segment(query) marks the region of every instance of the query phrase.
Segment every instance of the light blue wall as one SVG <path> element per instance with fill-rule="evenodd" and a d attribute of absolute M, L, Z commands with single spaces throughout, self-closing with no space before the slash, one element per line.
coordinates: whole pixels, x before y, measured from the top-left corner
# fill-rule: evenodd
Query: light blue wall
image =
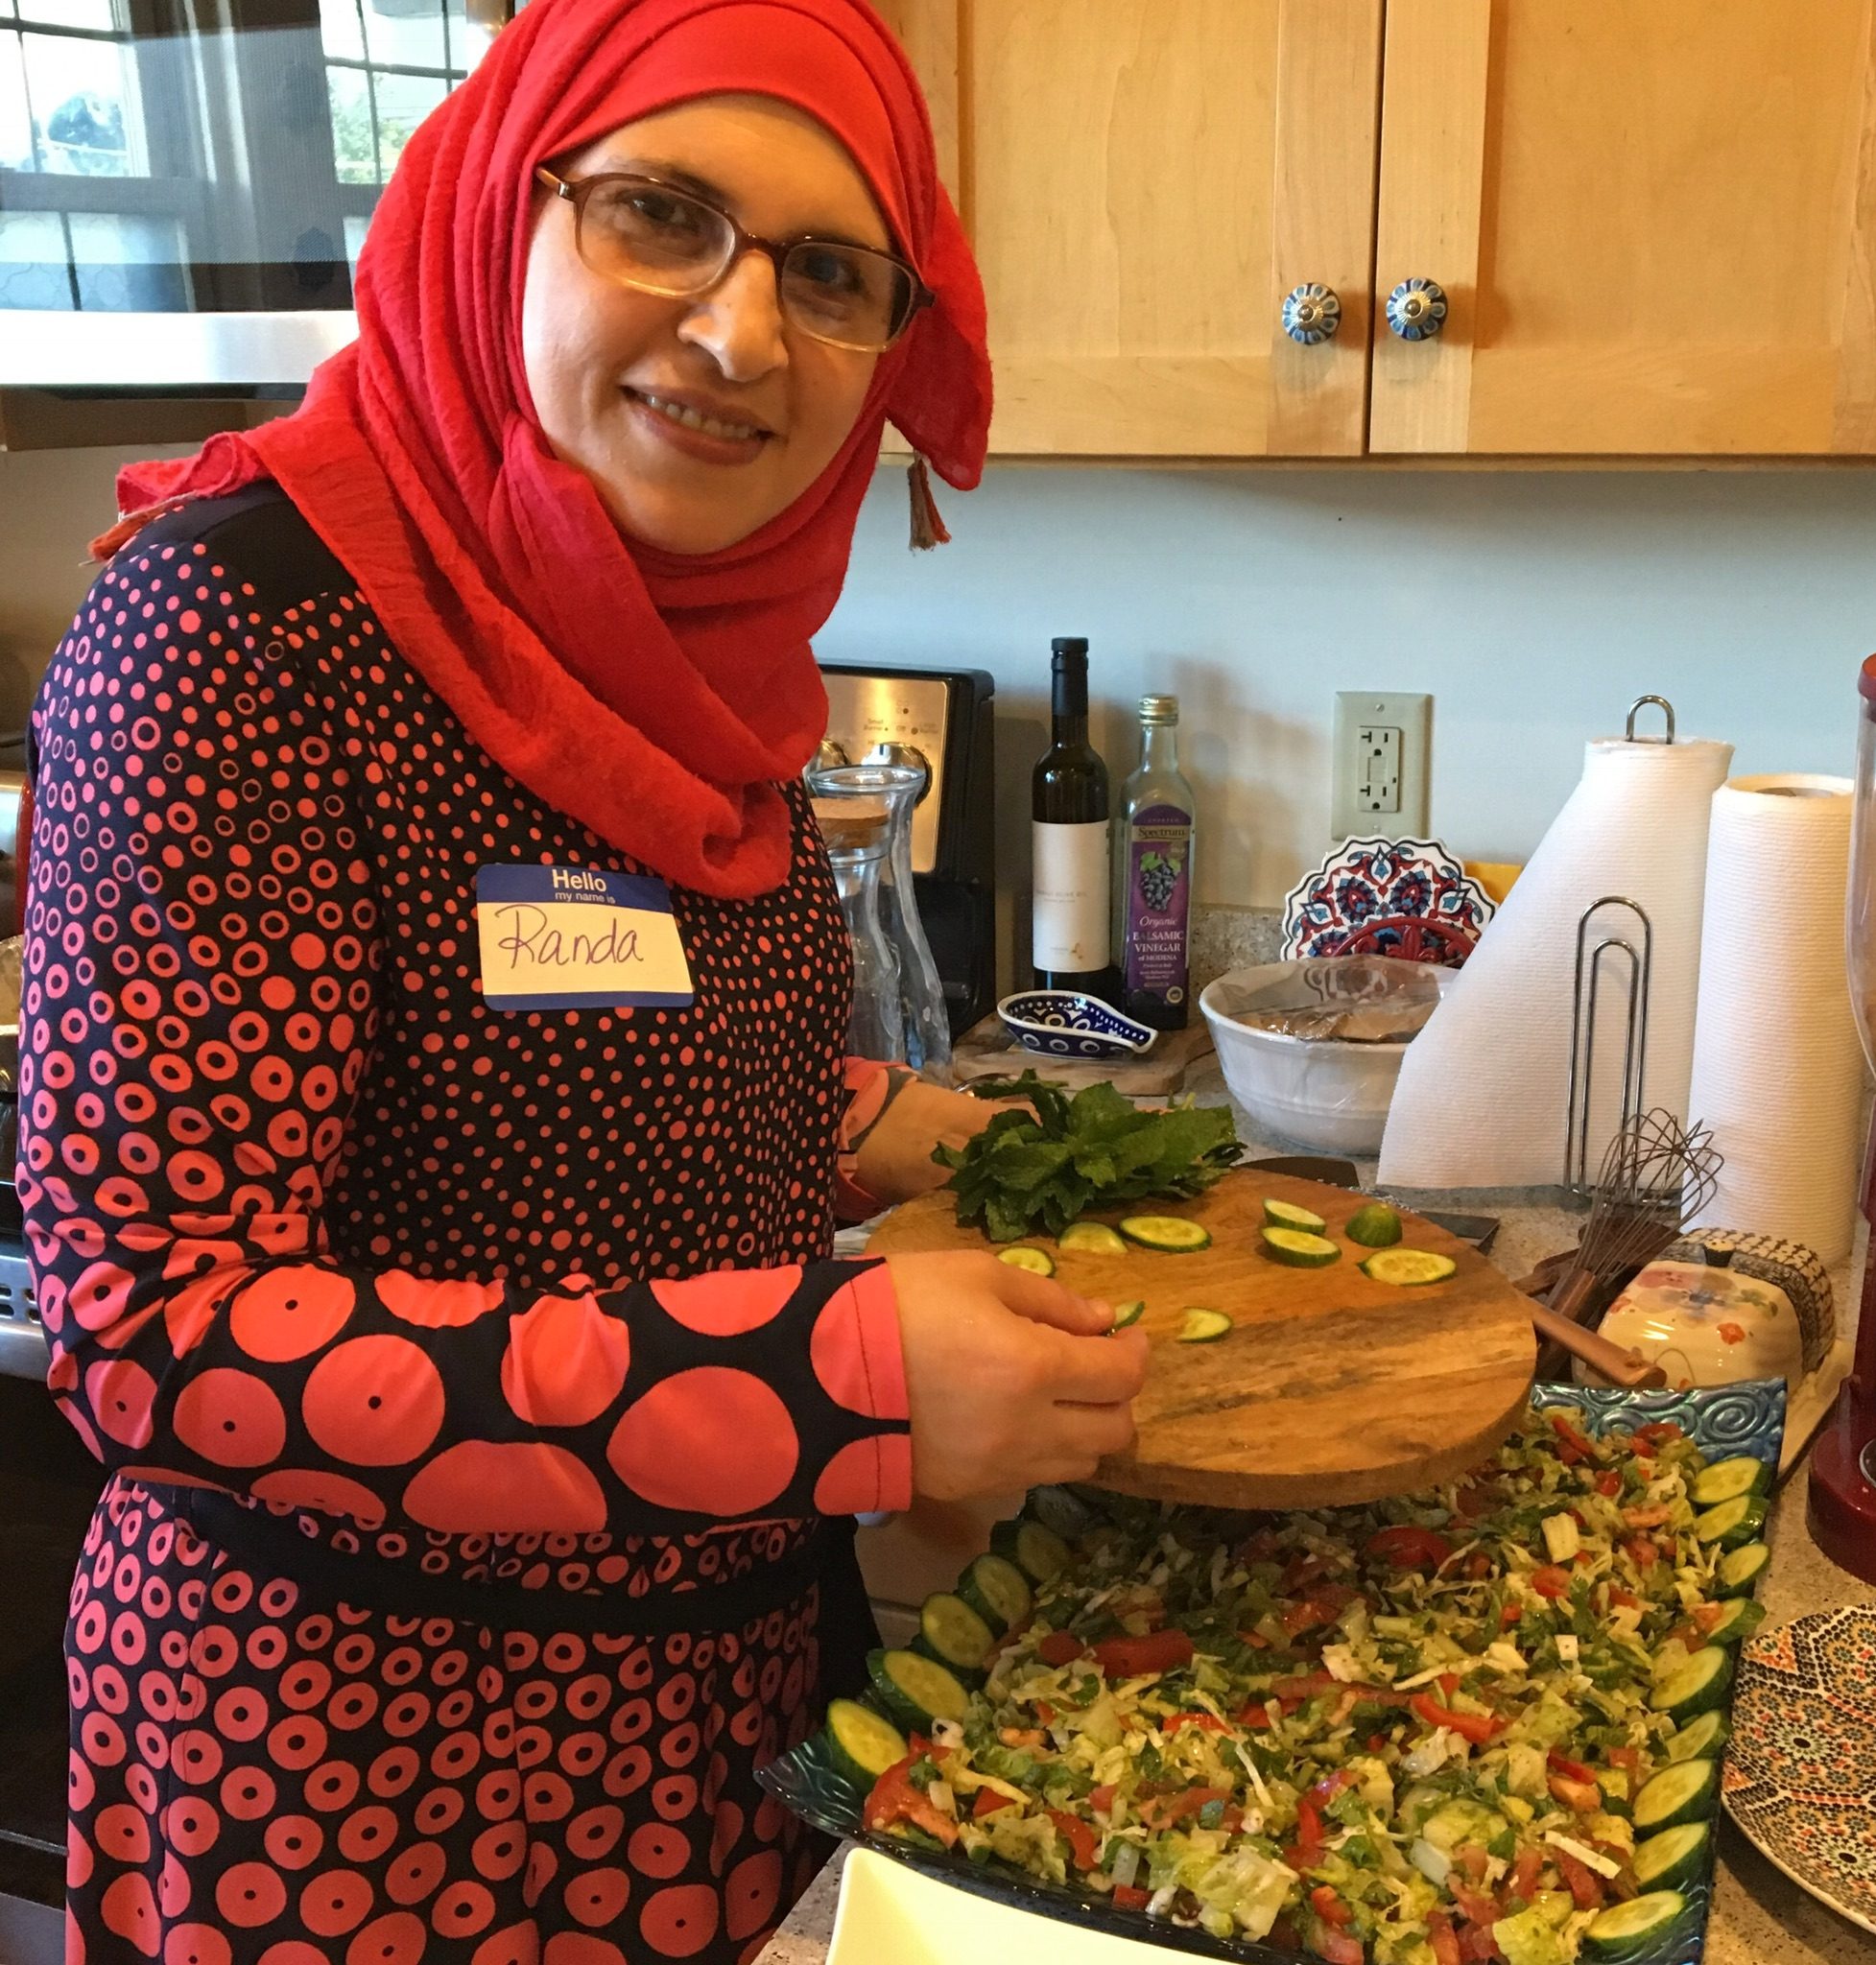
<path fill-rule="evenodd" d="M 1876 470 L 1549 473 L 1309 469 L 1185 472 L 1001 467 L 972 495 L 939 494 L 955 543 L 924 556 L 906 552 L 904 471 L 888 465 L 867 503 L 844 599 L 817 645 L 825 659 L 982 666 L 998 680 L 1002 856 L 1017 886 L 1027 881 L 1027 769 L 1045 739 L 1049 638 L 1072 632 L 1090 637 L 1097 739 L 1117 772 L 1132 766 L 1131 700 L 1144 689 L 1175 689 L 1184 707 L 1184 750 L 1206 829 L 1200 897 L 1224 904 L 1273 904 L 1328 844 L 1327 733 L 1337 689 L 1426 690 L 1435 694 L 1433 828 L 1466 858 L 1524 860 L 1578 779 L 1585 739 L 1618 731 L 1633 697 L 1659 692 L 1674 701 L 1683 732 L 1730 739 L 1738 771 L 1849 769 L 1855 742 L 1857 664 L 1876 647 Z"/>

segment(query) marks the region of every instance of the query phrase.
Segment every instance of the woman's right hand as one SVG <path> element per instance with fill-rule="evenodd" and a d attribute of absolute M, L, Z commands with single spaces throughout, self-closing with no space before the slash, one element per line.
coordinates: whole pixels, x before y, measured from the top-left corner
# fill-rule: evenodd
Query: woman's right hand
<path fill-rule="evenodd" d="M 952 1501 L 1091 1477 L 1102 1457 L 1125 1450 L 1135 1436 L 1130 1406 L 1146 1379 L 1149 1341 L 1138 1328 L 1112 1334 L 1112 1306 L 1078 1297 L 1059 1284 L 976 1252 L 907 1254 L 886 1258 L 896 1294 L 908 1387 L 914 1491 L 932 1499 Z"/>

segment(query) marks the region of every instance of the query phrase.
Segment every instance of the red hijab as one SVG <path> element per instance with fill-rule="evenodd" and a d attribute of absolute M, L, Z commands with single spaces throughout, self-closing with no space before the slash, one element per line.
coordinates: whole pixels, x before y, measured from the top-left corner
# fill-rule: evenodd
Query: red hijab
<path fill-rule="evenodd" d="M 991 402 L 982 288 L 959 222 L 938 177 L 928 113 L 906 58 L 864 0 L 534 0 L 410 141 L 373 218 L 357 276 L 358 342 L 320 367 L 298 412 L 248 434 L 217 436 L 194 458 L 129 466 L 117 481 L 123 522 L 93 548 L 104 557 L 160 508 L 273 477 L 357 581 L 395 644 L 495 761 L 536 795 L 677 885 L 732 900 L 771 890 L 788 876 L 791 825 L 776 782 L 799 773 L 824 730 L 825 700 L 809 644 L 840 594 L 855 524 L 889 417 L 952 485 L 968 489 L 980 478 Z M 704 94 L 754 92 L 794 104 L 827 126 L 856 160 L 903 250 L 938 299 L 882 358 L 855 430 L 825 472 L 790 509 L 741 543 L 710 556 L 673 556 L 622 537 L 587 477 L 552 456 L 535 418 L 523 367 L 519 319 L 538 164 L 582 147 L 626 123 Z"/>

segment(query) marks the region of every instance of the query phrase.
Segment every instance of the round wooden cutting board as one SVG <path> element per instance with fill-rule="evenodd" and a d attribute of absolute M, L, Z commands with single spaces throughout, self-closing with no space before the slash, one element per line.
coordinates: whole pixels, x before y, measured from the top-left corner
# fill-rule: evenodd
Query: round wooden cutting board
<path fill-rule="evenodd" d="M 1197 1219 L 1212 1232 L 1209 1249 L 1172 1255 L 1132 1247 L 1122 1257 L 1057 1250 L 1046 1237 L 1029 1238 L 1057 1256 L 1058 1279 L 1079 1293 L 1117 1303 L 1145 1299 L 1143 1325 L 1153 1341 L 1149 1379 L 1135 1409 L 1139 1433 L 1132 1451 L 1103 1462 L 1098 1484 L 1148 1498 L 1244 1508 L 1347 1504 L 1413 1491 L 1451 1478 L 1487 1456 L 1518 1420 L 1532 1377 L 1536 1347 L 1527 1301 L 1484 1257 L 1431 1223 L 1404 1212 L 1402 1244 L 1451 1256 L 1459 1272 L 1445 1283 L 1401 1290 L 1365 1277 L 1358 1265 L 1370 1251 L 1346 1242 L 1342 1227 L 1369 1196 L 1276 1173 L 1235 1171 L 1197 1201 L 1138 1206 Z M 868 1255 L 994 1247 L 976 1229 L 959 1227 L 952 1193 L 941 1189 L 896 1209 L 871 1237 Z M 1321 1270 L 1286 1267 L 1261 1253 L 1264 1199 L 1291 1201 L 1322 1216 L 1344 1253 Z M 1226 1312 L 1237 1328 L 1213 1344 L 1173 1341 L 1188 1306 Z"/>

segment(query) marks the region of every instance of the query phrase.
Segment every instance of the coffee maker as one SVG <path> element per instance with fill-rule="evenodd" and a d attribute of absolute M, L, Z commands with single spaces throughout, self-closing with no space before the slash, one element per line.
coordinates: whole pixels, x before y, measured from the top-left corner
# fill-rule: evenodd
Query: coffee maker
<path fill-rule="evenodd" d="M 982 670 L 869 668 L 859 665 L 821 663 L 829 703 L 828 728 L 817 761 L 823 764 L 892 762 L 923 767 L 930 776 L 913 815 L 913 865 L 918 909 L 943 989 L 950 1029 L 955 1039 L 992 1010 L 996 998 L 993 678 Z"/>

